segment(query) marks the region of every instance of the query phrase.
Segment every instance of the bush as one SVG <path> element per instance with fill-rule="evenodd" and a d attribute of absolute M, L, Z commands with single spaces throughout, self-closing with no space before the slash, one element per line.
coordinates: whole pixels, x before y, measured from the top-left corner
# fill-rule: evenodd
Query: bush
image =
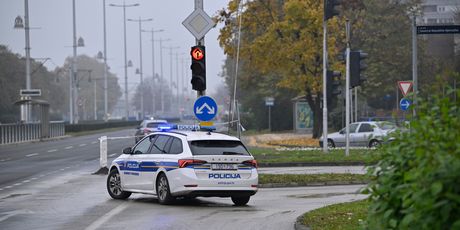
<path fill-rule="evenodd" d="M 410 131 L 396 134 L 396 139 L 392 144 L 384 146 L 382 160 L 368 172 L 376 176 L 368 186 L 367 190 L 370 194 L 371 203 L 367 223 L 367 229 L 460 229 L 460 107 L 458 102 L 454 102 L 446 98 L 435 98 L 429 101 L 420 101 L 417 108 L 417 118 L 410 123 Z"/>

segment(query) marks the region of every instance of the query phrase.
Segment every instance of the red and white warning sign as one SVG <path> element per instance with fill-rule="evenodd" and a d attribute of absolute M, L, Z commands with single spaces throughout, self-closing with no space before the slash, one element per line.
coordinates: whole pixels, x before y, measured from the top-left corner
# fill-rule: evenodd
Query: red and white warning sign
<path fill-rule="evenodd" d="M 411 81 L 398 81 L 398 84 L 399 88 L 401 91 L 404 97 L 405 96 L 412 90 L 412 88 L 413 82 Z"/>

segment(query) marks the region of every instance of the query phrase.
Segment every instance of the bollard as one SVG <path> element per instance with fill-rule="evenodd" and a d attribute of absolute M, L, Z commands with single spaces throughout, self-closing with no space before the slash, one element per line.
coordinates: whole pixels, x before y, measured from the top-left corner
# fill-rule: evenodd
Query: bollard
<path fill-rule="evenodd" d="M 107 159 L 107 153 L 108 149 L 107 144 L 107 136 L 102 136 L 99 138 L 100 144 L 100 169 L 96 172 L 92 174 L 108 174 Z"/>

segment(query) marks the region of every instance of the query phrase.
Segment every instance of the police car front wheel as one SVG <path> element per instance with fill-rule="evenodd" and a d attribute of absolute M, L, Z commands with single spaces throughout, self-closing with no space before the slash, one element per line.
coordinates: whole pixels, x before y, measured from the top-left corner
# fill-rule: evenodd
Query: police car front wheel
<path fill-rule="evenodd" d="M 245 196 L 241 197 L 239 196 L 237 197 L 231 197 L 231 198 L 233 202 L 236 206 L 243 206 L 247 204 L 250 199 L 250 196 Z"/>
<path fill-rule="evenodd" d="M 174 199 L 175 198 L 171 195 L 168 181 L 166 175 L 162 173 L 163 174 L 160 174 L 157 180 L 157 186 L 156 188 L 157 192 L 158 200 L 160 204 L 170 204 Z"/>
<path fill-rule="evenodd" d="M 124 199 L 128 198 L 131 194 L 131 192 L 127 192 L 122 190 L 120 176 L 118 170 L 114 169 L 116 170 L 111 170 L 108 177 L 107 178 L 107 189 L 110 196 L 115 199 Z"/>

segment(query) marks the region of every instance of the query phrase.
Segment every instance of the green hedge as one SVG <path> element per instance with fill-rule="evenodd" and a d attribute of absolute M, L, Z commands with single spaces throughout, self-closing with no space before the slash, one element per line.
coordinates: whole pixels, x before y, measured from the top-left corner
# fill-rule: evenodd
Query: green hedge
<path fill-rule="evenodd" d="M 417 118 L 410 123 L 410 131 L 403 133 L 397 134 L 397 139 L 390 145 L 383 147 L 383 159 L 369 172 L 376 176 L 367 189 L 370 194 L 371 202 L 367 224 L 369 229 L 460 229 L 460 112 L 459 99 L 453 101 L 447 96 L 443 98 L 435 98 L 429 101 L 421 101 L 417 108 Z M 456 95 L 460 95 L 459 90 Z"/>
<path fill-rule="evenodd" d="M 96 123 L 92 122 L 90 123 L 70 124 L 66 124 L 65 127 L 65 132 L 78 132 L 95 130 L 111 128 L 122 127 L 134 127 L 140 124 L 140 121 L 113 121 L 105 122 L 101 121 Z"/>

